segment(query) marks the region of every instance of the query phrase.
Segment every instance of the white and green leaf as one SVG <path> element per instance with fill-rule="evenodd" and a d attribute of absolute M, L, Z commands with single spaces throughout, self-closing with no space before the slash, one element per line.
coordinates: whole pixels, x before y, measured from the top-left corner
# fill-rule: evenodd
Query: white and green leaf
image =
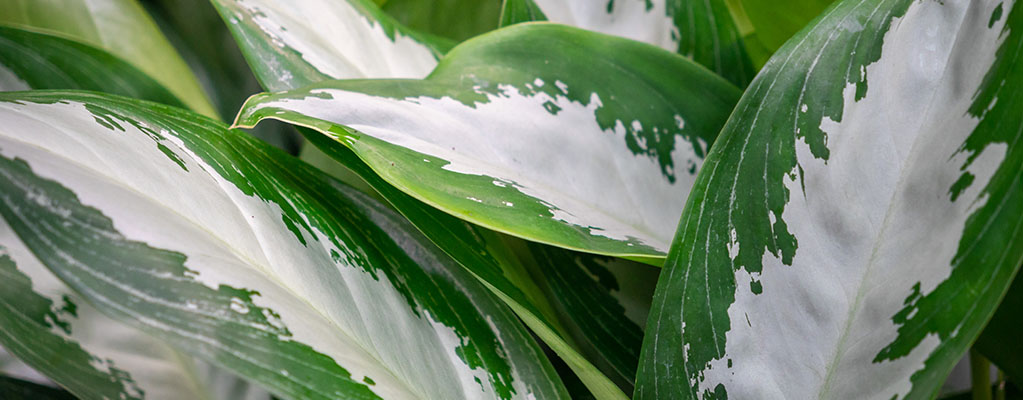
<path fill-rule="evenodd" d="M 780 49 L 750 86 L 715 145 L 695 185 L 656 292 L 637 383 L 637 399 L 649 399 L 681 394 L 686 398 L 930 398 L 993 313 L 1023 258 L 1023 75 L 1023 7 L 1012 1 L 843 0 Z"/>
<path fill-rule="evenodd" d="M 530 240 L 593 253 L 631 257 L 658 264 L 668 248 L 680 210 L 704 156 L 739 94 L 735 87 L 688 60 L 641 43 L 557 25 L 531 24 L 512 26 L 466 42 L 450 52 L 426 80 L 373 80 L 333 81 L 294 91 L 254 96 L 245 105 L 235 125 L 248 127 L 267 117 L 318 130 L 351 148 L 377 173 L 400 190 L 464 220 Z"/>
<path fill-rule="evenodd" d="M 13 373 L 20 377 L 35 378 L 39 372 L 81 398 L 158 399 L 260 399 L 268 399 L 269 395 L 232 376 L 195 362 L 162 342 L 138 330 L 112 320 L 99 312 L 50 272 L 20 241 L 5 220 L 0 221 L 0 344 L 27 364 L 0 365 L 0 371 Z"/>
<path fill-rule="evenodd" d="M 372 0 L 297 0 L 285 2 L 266 0 L 211 0 L 227 23 L 254 72 L 265 89 L 276 91 L 304 86 L 331 79 L 382 78 L 423 78 L 437 65 L 437 59 L 452 45 L 449 41 L 420 33 L 403 26 L 384 12 Z"/>
<path fill-rule="evenodd" d="M 218 116 L 192 72 L 164 36 L 143 8 L 134 0 L 0 0 L 0 24 L 36 30 L 41 32 L 60 35 L 106 51 L 130 64 L 158 82 L 190 108 L 205 115 L 213 117 Z"/>
<path fill-rule="evenodd" d="M 752 65 L 736 25 L 725 1 L 683 0 L 506 0 L 501 24 L 507 25 L 520 22 L 545 20 L 653 44 L 666 50 L 682 54 L 709 68 L 740 87 L 745 87 L 757 72 Z"/>
<path fill-rule="evenodd" d="M 35 256 L 65 282 L 103 312 L 142 329 L 195 356 L 231 370 L 283 396 L 303 398 L 564 398 L 564 389 L 540 349 L 516 319 L 492 294 L 392 211 L 254 139 L 209 120 L 176 109 L 114 97 L 74 93 L 8 94 L 0 105 L 0 158 L 1 214 Z"/>

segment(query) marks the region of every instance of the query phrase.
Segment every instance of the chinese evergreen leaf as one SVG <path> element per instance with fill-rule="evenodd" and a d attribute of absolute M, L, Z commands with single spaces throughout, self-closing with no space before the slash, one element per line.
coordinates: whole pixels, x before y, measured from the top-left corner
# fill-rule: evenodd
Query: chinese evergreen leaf
<path fill-rule="evenodd" d="M 380 78 L 423 78 L 436 66 L 437 60 L 451 45 L 450 41 L 433 37 L 405 27 L 384 12 L 371 0 L 297 0 L 285 2 L 269 0 L 212 0 L 231 30 L 255 74 L 266 90 L 278 91 L 304 86 L 331 79 Z"/>
<path fill-rule="evenodd" d="M 229 369 L 283 396 L 295 398 L 562 398 L 564 390 L 542 352 L 511 313 L 477 281 L 437 249 L 396 213 L 255 139 L 207 119 L 172 108 L 110 96 L 70 93 L 1 94 L 0 181 L 3 195 L 0 212 L 30 251 L 61 279 L 105 313 L 140 328 L 189 353 Z"/>
<path fill-rule="evenodd" d="M 55 276 L 22 244 L 5 220 L 0 220 L 0 344 L 31 367 L 82 398 L 137 399 L 213 398 L 234 399 L 265 399 L 269 396 L 259 390 L 251 390 L 248 384 L 221 371 L 217 379 L 211 379 L 210 374 L 198 374 L 199 365 L 163 343 L 138 330 L 112 320 L 99 312 Z M 210 383 L 234 387 L 234 390 L 213 392 Z M 12 193 L 5 192 L 3 202 L 10 202 Z"/>
<path fill-rule="evenodd" d="M 172 105 L 183 106 L 177 98 L 161 85 L 134 67 L 103 50 L 78 42 L 51 35 L 9 27 L 0 26 L 0 91 L 11 91 L 37 89 L 78 89 L 100 91 Z"/>
<path fill-rule="evenodd" d="M 1013 1 L 842 0 L 812 26 L 786 43 L 757 76 L 724 128 L 694 186 L 654 298 L 637 383 L 637 399 L 677 396 L 688 398 L 931 398 L 995 310 L 1023 257 L 1023 113 L 1023 59 L 1023 9 Z"/>
<path fill-rule="evenodd" d="M 756 73 L 725 1 L 683 0 L 506 0 L 502 25 L 509 25 L 517 22 L 546 20 L 649 43 L 686 56 L 714 71 L 740 87 L 745 87 Z"/>
<path fill-rule="evenodd" d="M 104 50 L 132 65 L 161 84 L 191 109 L 208 116 L 217 116 L 216 112 L 206 97 L 191 71 L 136 0 L 0 0 L 0 23 L 60 35 Z"/>
<path fill-rule="evenodd" d="M 557 25 L 531 24 L 513 26 L 470 40 L 453 50 L 427 79 L 333 81 L 294 91 L 254 96 L 245 105 L 235 125 L 248 127 L 267 117 L 315 129 L 347 145 L 388 182 L 419 199 L 467 221 L 530 240 L 593 253 L 631 257 L 658 264 L 668 248 L 681 207 L 705 153 L 738 96 L 738 91 L 730 84 L 688 60 L 641 43 Z"/>

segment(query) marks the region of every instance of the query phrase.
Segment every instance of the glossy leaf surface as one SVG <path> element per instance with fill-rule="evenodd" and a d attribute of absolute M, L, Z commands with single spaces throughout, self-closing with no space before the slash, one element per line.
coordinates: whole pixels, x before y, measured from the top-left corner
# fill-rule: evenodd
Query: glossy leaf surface
<path fill-rule="evenodd" d="M 132 65 L 161 84 L 190 108 L 207 116 L 217 116 L 215 111 L 188 67 L 136 0 L 0 0 L 0 24 L 11 25 L 64 36 L 104 50 Z"/>
<path fill-rule="evenodd" d="M 250 137 L 203 118 L 171 108 L 114 97 L 72 93 L 40 94 L 4 94 L 0 117 L 4 121 L 0 146 L 3 196 L 0 212 L 25 244 L 56 275 L 106 313 L 141 328 L 198 357 L 212 361 L 290 398 L 560 398 L 564 391 L 545 357 L 516 319 L 487 290 L 392 211 Z"/>
<path fill-rule="evenodd" d="M 437 60 L 451 45 L 449 41 L 429 36 L 403 26 L 369 0 L 299 0 L 284 2 L 268 0 L 212 0 L 233 33 L 255 74 L 266 90 L 278 91 L 304 86 L 331 79 L 380 78 L 423 78 L 436 66 Z"/>
<path fill-rule="evenodd" d="M 503 25 L 521 22 L 546 20 L 649 43 L 686 56 L 714 71 L 740 87 L 744 87 L 756 74 L 728 7 L 723 0 L 708 1 L 698 0 L 618 0 L 604 1 L 582 0 L 507 0 L 504 7 Z"/>
<path fill-rule="evenodd" d="M 316 129 L 348 146 L 388 182 L 419 199 L 467 221 L 530 240 L 593 253 L 633 257 L 657 264 L 666 251 L 680 210 L 705 153 L 739 93 L 732 85 L 688 60 L 636 42 L 557 25 L 531 24 L 514 26 L 471 40 L 452 51 L 426 80 L 385 80 L 333 81 L 294 91 L 256 96 L 247 102 L 235 125 L 254 126 L 260 119 L 271 118 Z"/>
<path fill-rule="evenodd" d="M 688 398 L 931 398 L 994 311 L 1023 257 L 1023 77 L 1023 7 L 1012 1 L 843 0 L 827 12 L 814 27 L 789 41 L 766 65 L 738 105 L 709 156 L 690 197 L 654 298 L 637 385 L 637 399 L 652 399 L 681 394 Z"/>

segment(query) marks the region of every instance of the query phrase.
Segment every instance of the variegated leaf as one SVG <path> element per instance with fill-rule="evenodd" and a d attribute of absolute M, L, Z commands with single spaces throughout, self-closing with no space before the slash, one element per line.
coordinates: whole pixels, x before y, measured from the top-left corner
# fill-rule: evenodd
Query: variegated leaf
<path fill-rule="evenodd" d="M 334 81 L 299 90 L 254 96 L 245 105 L 235 125 L 248 127 L 267 117 L 313 128 L 349 146 L 385 180 L 413 196 L 462 219 L 526 239 L 593 253 L 631 257 L 657 264 L 667 250 L 681 207 L 706 151 L 739 93 L 732 85 L 686 59 L 637 42 L 551 24 L 527 24 L 503 29 L 466 42 L 451 52 L 427 80 L 382 80 Z"/>
<path fill-rule="evenodd" d="M 205 95 L 191 71 L 136 0 L 0 0 L 0 23 L 60 35 L 104 50 L 132 65 L 165 87 L 186 105 L 196 111 L 208 116 L 217 116 L 216 112 Z"/>
<path fill-rule="evenodd" d="M 688 201 L 671 254 L 659 282 L 645 340 L 636 393 L 639 399 L 665 398 L 930 398 L 991 316 L 1023 257 L 1023 73 L 1023 6 L 1013 1 L 841 0 L 811 28 L 786 43 L 751 84 L 711 152 Z"/>
<path fill-rule="evenodd" d="M 745 87 L 756 73 L 752 65 L 729 9 L 723 0 L 556 0 L 506 0 L 503 21 L 504 25 L 531 20 L 545 20 L 649 43 L 686 56 L 714 71 L 740 87 Z"/>
<path fill-rule="evenodd" d="M 232 370 L 284 396 L 300 398 L 561 398 L 565 391 L 541 351 L 511 313 L 496 298 L 393 211 L 242 133 L 227 130 L 213 121 L 172 108 L 115 97 L 70 93 L 0 95 L 0 120 L 4 121 L 0 143 L 0 213 L 35 256 L 61 279 L 105 313 L 140 328 L 196 356 Z"/>
<path fill-rule="evenodd" d="M 100 313 L 51 273 L 20 241 L 5 220 L 0 220 L 0 345 L 24 361 L 30 369 L 14 364 L 0 366 L 0 371 L 10 371 L 27 378 L 37 377 L 32 371 L 38 371 L 81 398 L 134 399 L 269 399 L 269 394 L 225 373 L 194 362 L 191 358 L 179 353 L 162 342 L 138 330 L 115 321 Z"/>
<path fill-rule="evenodd" d="M 277 91 L 299 87 L 331 79 L 380 78 L 423 78 L 437 65 L 437 60 L 452 44 L 448 41 L 420 33 L 403 26 L 381 10 L 370 0 L 296 0 L 284 2 L 269 0 L 211 0 L 218 9 L 234 35 L 254 72 L 265 89 Z"/>

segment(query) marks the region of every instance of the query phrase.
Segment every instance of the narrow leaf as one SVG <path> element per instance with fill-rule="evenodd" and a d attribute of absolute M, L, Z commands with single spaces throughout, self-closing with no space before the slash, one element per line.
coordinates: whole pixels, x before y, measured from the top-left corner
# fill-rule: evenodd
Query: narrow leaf
<path fill-rule="evenodd" d="M 57 36 L 8 27 L 0 26 L 0 91 L 9 91 L 39 89 L 78 89 L 99 91 L 174 105 L 183 106 L 181 102 L 163 86 L 131 65 L 103 50 L 78 42 Z"/>
<path fill-rule="evenodd" d="M 0 0 L 0 23 L 56 34 L 103 49 L 134 66 L 157 81 L 193 110 L 212 117 L 217 115 L 191 71 L 136 0 Z"/>
<path fill-rule="evenodd" d="M 1023 80 L 1023 8 L 1011 1 L 842 0 L 812 27 L 793 38 L 771 59 L 743 97 L 715 145 L 695 185 L 655 295 L 636 391 L 639 400 L 682 394 L 687 398 L 931 398 L 993 313 L 1023 258 Z"/>

